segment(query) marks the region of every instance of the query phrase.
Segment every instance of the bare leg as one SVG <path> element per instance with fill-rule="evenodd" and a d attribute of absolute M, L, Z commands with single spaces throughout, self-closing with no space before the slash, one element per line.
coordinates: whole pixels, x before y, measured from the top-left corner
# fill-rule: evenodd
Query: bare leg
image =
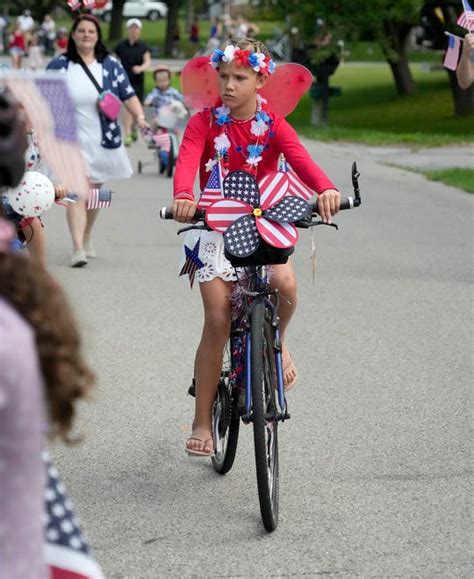
<path fill-rule="evenodd" d="M 216 277 L 213 281 L 201 283 L 200 287 L 204 309 L 204 326 L 200 343 L 196 354 L 195 365 L 196 395 L 192 437 L 187 442 L 188 449 L 204 452 L 212 451 L 213 447 L 212 441 L 211 414 L 222 367 L 223 350 L 230 333 L 231 317 L 231 304 L 229 298 L 232 284 Z M 196 441 L 193 437 L 200 439 Z"/>
<path fill-rule="evenodd" d="M 291 259 L 285 264 L 273 266 L 273 275 L 270 283 L 273 288 L 278 288 L 280 293 L 279 311 L 280 321 L 280 327 L 282 343 L 282 360 L 284 372 L 284 381 L 286 388 L 296 377 L 296 370 L 291 356 L 285 343 L 285 333 L 289 323 L 296 309 L 297 303 L 297 284 L 294 270 Z"/>
<path fill-rule="evenodd" d="M 87 210 L 85 200 L 80 200 L 75 203 L 69 203 L 67 209 L 67 219 L 72 238 L 74 251 L 80 250 L 84 249 L 84 242 L 89 242 L 90 240 L 92 228 L 97 218 L 100 209 L 93 209 Z M 100 188 L 102 184 L 91 184 L 90 188 Z"/>
<path fill-rule="evenodd" d="M 84 242 L 84 235 L 87 219 L 87 212 L 85 202 L 84 200 L 79 200 L 75 203 L 68 203 L 66 211 L 68 224 L 72 239 L 74 251 L 82 250 Z"/>
<path fill-rule="evenodd" d="M 39 219 L 35 218 L 30 225 L 26 227 L 23 231 L 27 244 L 28 251 L 31 259 L 36 263 L 45 269 L 46 269 L 46 247 L 44 229 Z"/>

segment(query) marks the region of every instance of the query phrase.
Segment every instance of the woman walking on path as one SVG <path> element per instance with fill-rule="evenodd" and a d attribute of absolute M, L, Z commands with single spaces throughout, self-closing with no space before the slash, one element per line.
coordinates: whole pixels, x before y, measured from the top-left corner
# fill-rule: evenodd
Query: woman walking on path
<path fill-rule="evenodd" d="M 109 91 L 124 104 L 140 128 L 148 128 L 141 104 L 135 93 L 121 64 L 114 57 L 110 56 L 103 42 L 99 21 L 92 15 L 82 14 L 75 20 L 70 33 L 66 53 L 49 62 L 48 69 L 66 72 L 70 91 L 75 107 L 81 148 L 86 161 L 91 188 L 100 188 L 106 180 L 129 178 L 132 174 L 132 167 L 122 142 L 119 123 L 105 116 L 97 107 L 99 94 L 98 85 L 105 91 Z M 98 215 L 99 209 L 87 209 L 84 199 L 73 203 L 68 204 L 67 217 L 73 244 L 71 267 L 81 267 L 87 264 L 88 258 L 97 257 L 91 239 L 92 229 Z"/>

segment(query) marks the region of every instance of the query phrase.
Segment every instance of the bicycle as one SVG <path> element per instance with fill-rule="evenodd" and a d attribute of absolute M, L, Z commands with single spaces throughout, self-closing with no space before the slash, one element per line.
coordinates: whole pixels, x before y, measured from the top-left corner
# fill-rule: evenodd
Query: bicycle
<path fill-rule="evenodd" d="M 223 476 L 232 468 L 236 454 L 240 423 L 253 424 L 256 472 L 261 517 L 265 529 L 270 533 L 278 526 L 279 502 L 278 424 L 290 418 L 284 388 L 282 357 L 282 345 L 280 337 L 278 310 L 279 297 L 278 290 L 271 289 L 268 279 L 268 266 L 286 263 L 294 248 L 276 249 L 262 240 L 257 250 L 247 258 L 236 257 L 226 250 L 225 254 L 238 273 L 238 285 L 245 299 L 239 311 L 234 311 L 229 340 L 225 349 L 223 366 L 212 413 L 212 425 L 215 453 L 211 458 L 214 470 Z M 341 200 L 341 209 L 351 209 L 361 204 L 357 166 L 353 162 L 352 171 L 352 182 L 355 196 Z M 308 204 L 306 216 L 293 224 L 301 229 L 327 224 L 314 220 L 318 209 L 317 203 Z M 194 224 L 180 229 L 178 234 L 194 229 L 210 229 L 205 225 Z M 162 219 L 173 219 L 171 208 L 164 207 L 159 214 Z M 205 212 L 199 209 L 195 217 L 196 223 L 205 220 Z M 188 392 L 195 396 L 194 380 Z M 337 224 L 328 224 L 337 228 Z"/>

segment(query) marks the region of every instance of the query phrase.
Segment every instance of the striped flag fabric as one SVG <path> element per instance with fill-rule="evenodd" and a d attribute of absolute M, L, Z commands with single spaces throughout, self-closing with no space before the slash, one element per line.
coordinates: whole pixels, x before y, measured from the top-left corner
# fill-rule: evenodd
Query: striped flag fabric
<path fill-rule="evenodd" d="M 308 187 L 296 174 L 291 168 L 288 171 L 289 186 L 288 193 L 294 196 L 299 197 L 306 201 L 310 201 L 308 200 L 316 193 Z"/>
<path fill-rule="evenodd" d="M 222 180 L 221 165 L 218 161 L 213 167 L 207 183 L 201 194 L 197 207 L 199 209 L 205 209 L 211 205 L 214 202 L 223 197 L 222 192 Z"/>
<path fill-rule="evenodd" d="M 463 8 L 463 12 L 458 19 L 457 22 L 458 25 L 470 31 L 474 31 L 474 11 L 470 4 L 468 0 L 462 0 Z"/>
<path fill-rule="evenodd" d="M 160 132 L 153 135 L 153 141 L 157 147 L 159 147 L 162 151 L 167 152 L 169 152 L 171 148 L 171 141 L 169 133 L 164 132 Z"/>
<path fill-rule="evenodd" d="M 259 183 L 260 195 L 260 207 L 264 210 L 276 204 L 287 194 L 289 187 L 289 180 L 287 174 L 281 171 L 268 173 Z"/>
<path fill-rule="evenodd" d="M 459 55 L 461 44 L 461 38 L 454 35 L 450 33 L 446 32 L 448 36 L 448 45 L 446 53 L 444 59 L 443 66 L 448 69 L 454 71 L 457 67 Z"/>
<path fill-rule="evenodd" d="M 104 579 L 103 573 L 93 557 L 89 546 L 81 530 L 79 522 L 75 515 L 73 506 L 66 494 L 64 486 L 60 480 L 56 468 L 51 464 L 48 453 L 43 453 L 42 457 L 46 472 L 44 523 L 45 543 L 44 548 L 45 560 L 49 570 L 50 579 Z"/>
<path fill-rule="evenodd" d="M 82 3 L 85 9 L 91 10 L 95 8 L 96 6 L 96 1 L 94 0 L 82 0 Z"/>
<path fill-rule="evenodd" d="M 292 224 L 283 222 L 277 222 L 264 218 L 258 218 L 256 222 L 257 229 L 260 235 L 266 242 L 275 247 L 283 249 L 291 247 L 295 245 L 298 239 L 298 233 L 296 228 Z"/>
<path fill-rule="evenodd" d="M 77 125 L 74 107 L 69 94 L 64 74 L 50 72 L 29 74 L 8 71 L 2 75 L 2 80 L 8 87 L 16 98 L 22 105 L 27 115 L 33 122 L 43 160 L 59 181 L 68 189 L 75 191 L 84 199 L 88 199 L 89 189 L 86 166 L 77 139 Z"/>
<path fill-rule="evenodd" d="M 253 208 L 252 206 L 237 199 L 221 199 L 211 204 L 207 209 L 205 217 L 207 225 L 214 230 L 223 233 L 237 219 L 252 212 Z"/>
<path fill-rule="evenodd" d="M 112 197 L 112 190 L 103 188 L 99 189 L 95 188 L 90 190 L 90 193 L 86 208 L 89 209 L 97 209 L 106 208 L 110 206 Z"/>

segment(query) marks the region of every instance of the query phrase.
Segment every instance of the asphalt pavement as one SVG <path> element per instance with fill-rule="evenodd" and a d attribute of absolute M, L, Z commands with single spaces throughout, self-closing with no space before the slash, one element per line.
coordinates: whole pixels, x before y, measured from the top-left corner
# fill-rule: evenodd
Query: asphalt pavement
<path fill-rule="evenodd" d="M 265 532 L 260 521 L 250 427 L 242 427 L 235 467 L 224 478 L 214 473 L 209 460 L 190 459 L 183 451 L 192 418 L 193 400 L 186 396 L 202 320 L 199 292 L 177 277 L 180 240 L 176 235 L 177 224 L 158 220 L 159 207 L 171 203 L 171 180 L 159 175 L 151 153 L 141 142 L 129 149 L 135 167 L 139 159 L 151 163 L 129 181 L 115 182 L 112 207 L 100 213 L 94 240 L 99 256 L 83 269 L 69 268 L 70 241 L 62 208 L 56 207 L 45 217 L 50 268 L 68 291 L 82 329 L 85 352 L 99 379 L 92 401 L 81 406 L 78 430 L 85 435 L 84 443 L 70 448 L 56 443 L 52 452 L 97 558 L 109 579 L 183 577 L 470 577 L 474 572 L 468 555 L 471 535 L 469 512 L 471 495 L 470 426 L 473 336 L 472 332 L 473 198 L 460 190 L 425 180 L 421 175 L 381 164 L 362 148 L 304 141 L 313 155 L 344 193 L 351 190 L 350 169 L 353 159 L 358 162 L 363 203 L 359 209 L 337 215 L 338 229 L 316 228 L 317 276 L 312 285 L 310 233 L 302 233 L 294 260 L 299 282 L 299 305 L 287 338 L 299 370 L 299 383 L 288 396 L 291 418 L 280 429 L 281 508 L 279 528 L 271 535 Z"/>

